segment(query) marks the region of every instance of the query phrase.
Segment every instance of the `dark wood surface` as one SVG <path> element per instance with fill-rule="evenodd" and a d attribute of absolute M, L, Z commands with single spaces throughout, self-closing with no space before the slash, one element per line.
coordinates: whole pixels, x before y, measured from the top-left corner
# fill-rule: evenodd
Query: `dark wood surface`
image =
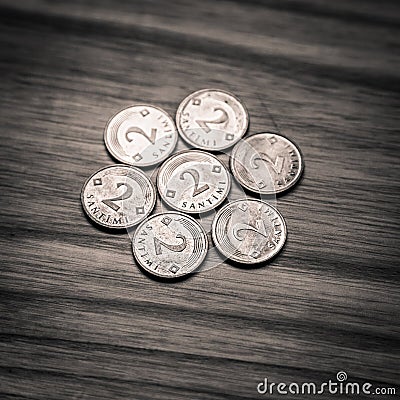
<path fill-rule="evenodd" d="M 162 2 L 96 1 L 72 2 L 0 1 L 0 90 L 1 156 L 0 395 L 0 399 L 177 399 L 203 400 L 268 398 L 257 394 L 256 385 L 266 377 L 273 382 L 320 382 L 335 378 L 337 371 L 346 371 L 350 381 L 369 381 L 375 386 L 397 387 L 399 375 L 399 149 L 399 2 L 303 0 Z M 174 114 L 180 101 L 193 90 L 212 86 L 231 91 L 243 99 L 251 115 L 250 133 L 274 128 L 298 142 L 307 165 L 302 181 L 294 190 L 278 199 L 277 206 L 286 219 L 290 236 L 282 254 L 268 265 L 253 269 L 239 268 L 226 263 L 173 284 L 148 279 L 134 264 L 128 234 L 110 234 L 94 227 L 83 215 L 79 197 L 84 180 L 97 169 L 113 162 L 103 145 L 102 134 L 107 119 L 119 109 L 135 102 L 153 103 Z M 208 262 L 218 262 L 215 253 L 210 253 Z M 319 398 L 346 398 L 326 395 Z"/>

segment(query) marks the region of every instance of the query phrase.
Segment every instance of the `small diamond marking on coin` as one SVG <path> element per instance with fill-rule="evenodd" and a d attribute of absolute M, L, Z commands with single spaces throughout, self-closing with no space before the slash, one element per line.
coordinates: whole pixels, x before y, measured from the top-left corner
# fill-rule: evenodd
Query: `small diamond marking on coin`
<path fill-rule="evenodd" d="M 150 180 L 139 169 L 126 165 L 113 165 L 101 169 L 91 176 L 84 184 L 81 193 L 81 199 L 84 211 L 95 222 L 100 225 L 108 228 L 119 229 L 131 227 L 141 222 L 150 214 L 154 207 L 156 199 L 156 192 L 154 187 Z"/>
<path fill-rule="evenodd" d="M 247 110 L 238 98 L 228 92 L 216 89 L 203 89 L 195 92 L 191 94 L 182 101 L 177 111 L 176 120 L 178 130 L 183 139 L 193 146 L 204 150 L 215 151 L 222 150 L 228 148 L 240 140 L 247 131 L 249 120 Z"/>
<path fill-rule="evenodd" d="M 162 199 L 171 207 L 179 211 L 190 213 L 203 213 L 213 209 L 224 201 L 230 191 L 231 183 L 230 175 L 225 166 L 214 156 L 205 152 L 196 150 L 182 152 L 175 155 L 168 159 L 160 168 L 157 179 L 157 187 Z"/>
<path fill-rule="evenodd" d="M 251 136 L 243 140 L 234 147 L 231 156 L 231 169 L 237 181 L 244 187 L 254 192 L 264 194 L 271 194 L 283 192 L 294 186 L 301 176 L 304 168 L 304 164 L 302 156 L 299 149 L 294 143 L 284 136 L 273 133 L 260 133 Z"/>
<path fill-rule="evenodd" d="M 178 134 L 173 119 L 163 109 L 150 105 L 133 105 L 120 111 L 111 118 L 107 124 L 104 134 L 104 141 L 109 152 L 117 159 L 121 162 L 141 167 L 153 165 L 165 160 L 173 151 L 177 142 Z"/>
<path fill-rule="evenodd" d="M 274 207 L 260 200 L 248 199 L 243 199 L 227 204 L 218 212 L 213 221 L 212 230 L 212 236 L 214 243 L 219 251 L 228 258 L 239 263 L 252 264 L 263 262 L 268 260 L 278 254 L 285 242 L 287 235 L 287 231 L 285 222 L 282 216 Z"/>
<path fill-rule="evenodd" d="M 190 273 L 194 271 L 200 266 L 206 255 L 208 247 L 208 243 L 205 231 L 193 218 L 184 214 L 176 212 L 161 213 L 150 217 L 137 228 L 132 241 L 133 254 L 138 263 L 148 272 L 159 277 L 170 278 L 176 278 Z"/>

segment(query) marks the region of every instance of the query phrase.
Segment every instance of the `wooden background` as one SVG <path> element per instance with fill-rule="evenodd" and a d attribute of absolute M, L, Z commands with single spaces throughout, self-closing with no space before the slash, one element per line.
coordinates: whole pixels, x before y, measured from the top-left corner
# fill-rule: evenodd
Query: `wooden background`
<path fill-rule="evenodd" d="M 346 371 L 350 381 L 369 381 L 375 386 L 397 386 L 399 375 L 399 173 L 399 13 L 397 1 L 352 0 L 336 2 L 318 0 L 180 1 L 2 1 L 0 5 L 0 116 L 1 152 L 0 399 L 133 399 L 198 400 L 278 398 L 258 395 L 255 387 L 266 377 L 273 382 L 320 382 L 335 378 L 337 371 Z M 307 163 L 304 178 L 294 190 L 278 199 L 278 207 L 286 219 L 290 236 L 282 254 L 268 265 L 250 270 L 226 264 L 175 283 L 156 282 L 143 274 L 134 263 L 128 234 L 110 234 L 94 227 L 84 216 L 79 197 L 82 184 L 92 172 L 113 162 L 103 145 L 102 134 L 107 119 L 120 108 L 136 102 L 154 103 L 174 115 L 180 101 L 192 91 L 215 86 L 240 96 L 250 111 L 250 133 L 276 128 L 299 143 Z"/>

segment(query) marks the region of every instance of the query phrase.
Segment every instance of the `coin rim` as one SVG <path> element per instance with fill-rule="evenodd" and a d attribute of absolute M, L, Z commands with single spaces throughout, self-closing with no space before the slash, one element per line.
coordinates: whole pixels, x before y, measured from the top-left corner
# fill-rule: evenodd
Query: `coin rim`
<path fill-rule="evenodd" d="M 159 168 L 157 172 L 156 182 L 157 190 L 160 195 L 161 200 L 176 211 L 185 213 L 190 214 L 203 214 L 209 212 L 220 205 L 225 201 L 229 194 L 231 190 L 232 181 L 230 172 L 223 162 L 218 159 L 215 155 L 209 153 L 202 150 L 194 149 L 189 150 L 183 150 L 176 153 L 166 160 L 163 163 Z M 228 179 L 228 189 L 226 195 L 221 199 L 217 203 L 213 204 L 213 207 L 204 211 L 192 211 L 179 209 L 174 206 L 165 198 L 160 189 L 159 178 L 160 180 L 160 174 L 163 168 L 168 162 L 174 158 L 186 153 L 192 153 L 199 152 L 211 157 L 218 161 L 226 171 Z"/>
<path fill-rule="evenodd" d="M 143 220 L 149 216 L 154 209 L 156 203 L 157 195 L 156 189 L 154 185 L 148 177 L 138 168 L 130 165 L 124 164 L 111 164 L 113 165 L 106 166 L 101 168 L 88 177 L 81 188 L 81 194 L 80 196 L 83 209 L 88 217 L 97 224 L 106 228 L 116 230 L 127 229 L 135 226 L 143 222 Z M 94 219 L 87 209 L 84 200 L 84 192 L 86 187 L 91 179 L 98 173 L 106 169 L 114 168 L 116 167 L 122 167 L 131 169 L 135 169 L 139 174 L 143 175 L 148 182 L 149 182 L 152 189 L 153 195 L 153 199 L 151 207 L 148 213 L 143 216 L 140 220 L 132 224 L 125 225 L 121 226 L 110 226 L 98 221 L 98 220 Z"/>
<path fill-rule="evenodd" d="M 121 109 L 112 116 L 107 122 L 104 129 L 103 139 L 105 144 L 106 148 L 112 157 L 124 164 L 131 165 L 139 168 L 152 166 L 164 161 L 171 155 L 175 148 L 177 144 L 179 134 L 174 120 L 169 113 L 162 108 L 151 104 L 139 103 L 141 104 L 136 104 L 130 105 Z M 167 118 L 171 121 L 174 128 L 174 134 L 173 144 L 170 151 L 165 155 L 152 162 L 140 163 L 142 164 L 132 163 L 128 162 L 115 153 L 109 143 L 107 136 L 108 128 L 111 122 L 117 115 L 126 110 L 134 107 L 146 107 L 156 109 L 161 112 L 165 114 Z"/>
<path fill-rule="evenodd" d="M 298 145 L 291 139 L 286 136 L 279 133 L 264 131 L 266 132 L 259 132 L 251 135 L 241 140 L 246 142 L 250 139 L 255 136 L 265 134 L 269 134 L 282 137 L 290 142 L 295 148 L 298 152 L 300 156 L 300 168 L 299 173 L 295 179 L 286 187 L 280 190 L 268 191 L 257 190 L 251 187 L 244 182 L 243 182 L 238 178 L 236 169 L 234 165 L 234 157 L 239 147 L 242 143 L 241 141 L 235 144 L 235 145 L 231 152 L 229 164 L 230 164 L 230 168 L 235 179 L 239 184 L 253 193 L 269 195 L 274 194 L 281 194 L 288 191 L 292 188 L 298 183 L 302 176 L 305 168 L 303 155 Z"/>
<path fill-rule="evenodd" d="M 140 225 L 136 229 L 131 242 L 132 246 L 132 252 L 135 260 L 144 270 L 153 275 L 164 278 L 169 279 L 173 279 L 188 275 L 195 272 L 202 264 L 204 260 L 208 253 L 209 247 L 209 243 L 206 231 L 201 224 L 196 221 L 193 217 L 184 213 L 175 211 L 168 211 L 166 212 L 161 212 L 150 216 L 146 221 L 142 221 Z M 193 269 L 187 272 L 170 276 L 166 276 L 156 272 L 148 269 L 140 260 L 136 255 L 134 243 L 139 232 L 143 225 L 144 225 L 156 217 L 168 215 L 168 214 L 172 214 L 182 216 L 187 218 L 199 226 L 204 238 L 205 244 L 205 252 L 199 260 L 198 265 Z"/>
<path fill-rule="evenodd" d="M 218 151 L 225 150 L 235 145 L 244 137 L 248 130 L 249 126 L 249 113 L 244 103 L 240 98 L 228 91 L 220 89 L 212 88 L 206 89 L 201 89 L 194 92 L 185 97 L 181 102 L 178 107 L 175 118 L 176 125 L 178 132 L 180 136 L 184 141 L 192 146 L 197 149 L 205 150 L 210 151 Z M 186 101 L 194 95 L 209 91 L 214 91 L 223 93 L 234 98 L 243 108 L 245 116 L 246 124 L 242 134 L 241 134 L 237 140 L 227 146 L 215 148 L 215 147 L 211 148 L 204 146 L 199 145 L 196 143 L 191 141 L 184 133 L 179 123 L 183 108 Z"/>
<path fill-rule="evenodd" d="M 287 229 L 287 225 L 285 220 L 282 214 L 273 206 L 266 202 L 262 200 L 254 199 L 239 199 L 225 205 L 218 211 L 213 220 L 211 230 L 211 234 L 213 242 L 218 251 L 224 256 L 233 261 L 242 264 L 259 264 L 267 261 L 273 258 L 280 253 L 286 243 L 288 234 Z M 230 206 L 236 203 L 244 201 L 250 201 L 259 203 L 263 203 L 274 210 L 281 219 L 283 221 L 283 225 L 285 234 L 285 238 L 281 246 L 267 257 L 266 258 L 258 259 L 254 262 L 248 261 L 244 261 L 230 254 L 228 255 L 222 248 L 216 237 L 215 231 L 218 219 L 223 212 Z"/>

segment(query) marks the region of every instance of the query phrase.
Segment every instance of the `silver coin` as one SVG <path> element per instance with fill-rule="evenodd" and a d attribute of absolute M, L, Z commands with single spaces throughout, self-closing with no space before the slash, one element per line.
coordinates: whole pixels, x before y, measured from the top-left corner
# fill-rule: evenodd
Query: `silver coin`
<path fill-rule="evenodd" d="M 193 146 L 205 150 L 216 151 L 229 148 L 241 139 L 247 130 L 249 121 L 247 110 L 238 98 L 228 92 L 215 89 L 205 89 L 194 92 L 182 101 L 177 111 L 176 120 L 178 130 L 183 139 Z"/>
<path fill-rule="evenodd" d="M 157 276 L 168 278 L 176 278 L 190 273 L 194 271 L 200 266 L 206 255 L 208 247 L 208 243 L 205 231 L 194 219 L 184 214 L 176 212 L 168 212 L 152 216 L 145 221 L 137 228 L 132 242 L 133 252 L 136 260 L 146 271 Z"/>
<path fill-rule="evenodd" d="M 301 176 L 304 168 L 304 164 L 302 156 L 297 146 L 291 141 L 284 136 L 273 133 L 258 133 L 243 140 L 234 147 L 231 156 L 231 169 L 235 177 L 240 184 L 246 188 L 254 192 L 264 194 L 271 194 L 283 192 L 294 186 Z"/>
<path fill-rule="evenodd" d="M 214 218 L 212 226 L 212 238 L 217 248 L 223 255 L 232 260 L 240 263 L 249 264 L 253 264 L 266 261 L 278 254 L 285 242 L 287 235 L 287 231 L 285 222 L 281 214 L 272 206 L 262 201 L 253 199 L 241 199 L 228 204 L 221 209 Z"/>
<path fill-rule="evenodd" d="M 112 165 L 99 170 L 88 179 L 83 186 L 81 193 L 81 199 L 84 211 L 94 222 L 105 227 L 118 229 L 131 227 L 140 223 L 149 215 L 155 206 L 156 196 L 156 192 L 154 186 L 144 173 L 136 168 L 125 165 Z"/>
<path fill-rule="evenodd" d="M 197 150 L 183 151 L 173 156 L 162 165 L 159 171 L 157 179 L 157 187 L 162 199 L 170 206 L 179 211 L 183 211 L 187 213 L 203 213 L 213 209 L 224 201 L 230 191 L 231 183 L 230 174 L 224 165 L 214 155 Z"/>
<path fill-rule="evenodd" d="M 178 134 L 173 120 L 168 113 L 160 108 L 150 105 L 143 104 L 131 106 L 120 111 L 111 118 L 106 126 L 104 134 L 104 139 L 107 149 L 115 158 L 124 163 L 134 165 L 140 167 L 154 165 L 166 159 L 173 151 L 177 142 Z"/>

